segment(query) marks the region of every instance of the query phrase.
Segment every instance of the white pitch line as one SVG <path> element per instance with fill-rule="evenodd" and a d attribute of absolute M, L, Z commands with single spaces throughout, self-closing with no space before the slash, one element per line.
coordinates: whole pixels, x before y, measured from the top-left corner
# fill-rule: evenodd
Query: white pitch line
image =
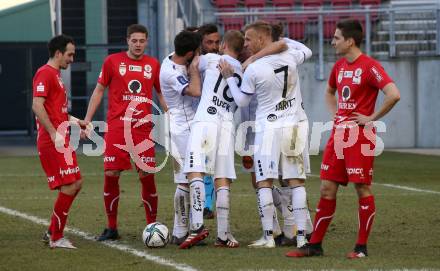
<path fill-rule="evenodd" d="M 186 271 L 198 271 L 194 267 L 184 264 L 177 263 L 171 260 L 149 254 L 126 245 L 116 243 L 108 242 L 100 242 L 102 245 L 128 253 L 145 259 L 160 265 L 168 266 L 177 270 Z M 47 226 L 49 225 L 49 221 L 35 216 L 26 214 L 15 210 L 0 206 L 0 212 L 6 214 L 24 219 L 33 222 L 33 223 Z M 95 241 L 95 236 L 89 233 L 70 227 L 66 227 L 65 231 L 80 237 L 86 240 L 91 241 Z"/>
<path fill-rule="evenodd" d="M 440 192 L 439 191 L 423 189 L 416 188 L 405 186 L 398 185 L 392 184 L 383 183 L 373 182 L 373 185 L 378 185 L 393 188 L 397 189 L 410 191 L 417 192 L 427 193 L 432 194 L 440 194 Z M 320 177 L 319 175 L 311 174 L 307 176 L 315 177 L 319 178 Z"/>

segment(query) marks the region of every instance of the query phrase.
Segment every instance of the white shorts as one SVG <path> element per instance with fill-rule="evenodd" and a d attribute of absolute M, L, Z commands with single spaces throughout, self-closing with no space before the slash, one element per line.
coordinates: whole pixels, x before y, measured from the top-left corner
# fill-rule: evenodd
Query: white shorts
<path fill-rule="evenodd" d="M 184 173 L 199 172 L 214 176 L 214 178 L 221 178 L 236 179 L 236 176 L 234 164 L 234 144 L 235 132 L 233 122 L 229 121 L 207 122 L 200 121 L 198 122 L 194 122 L 191 127 L 191 133 L 189 137 L 185 160 Z"/>
<path fill-rule="evenodd" d="M 254 167 L 257 182 L 269 179 L 278 179 L 280 175 L 282 179 L 306 179 L 306 173 L 310 173 L 310 165 L 307 146 L 308 128 L 308 121 L 304 120 L 295 125 L 278 128 L 267 127 L 256 132 L 255 141 L 256 150 L 254 157 Z"/>
<path fill-rule="evenodd" d="M 171 147 L 170 145 L 171 158 L 173 162 L 174 178 L 174 183 L 180 184 L 178 183 L 188 184 L 188 180 L 185 175 L 183 169 L 185 162 L 185 156 L 187 147 L 188 139 L 190 135 L 190 131 L 189 129 L 181 131 L 177 133 L 173 133 L 172 128 L 170 132 L 171 138 Z"/>

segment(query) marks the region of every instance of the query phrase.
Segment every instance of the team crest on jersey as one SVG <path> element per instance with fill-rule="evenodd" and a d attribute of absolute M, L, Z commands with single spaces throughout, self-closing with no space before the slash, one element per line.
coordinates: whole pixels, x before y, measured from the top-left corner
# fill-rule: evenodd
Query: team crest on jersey
<path fill-rule="evenodd" d="M 125 63 L 121 62 L 119 66 L 119 72 L 121 76 L 124 76 L 126 73 L 126 67 Z"/>
<path fill-rule="evenodd" d="M 128 90 L 132 93 L 137 94 L 141 92 L 142 88 L 142 84 L 137 80 L 131 80 L 128 85 Z"/>
<path fill-rule="evenodd" d="M 352 80 L 353 84 L 360 84 L 361 82 L 362 69 L 361 68 L 357 68 L 354 73 L 353 79 Z"/>
<path fill-rule="evenodd" d="M 180 84 L 184 85 L 188 84 L 188 80 L 183 76 L 178 76 L 177 79 Z"/>
<path fill-rule="evenodd" d="M 147 65 L 144 66 L 144 77 L 148 79 L 151 79 L 152 73 L 152 68 L 151 66 L 147 64 Z"/>
<path fill-rule="evenodd" d="M 339 72 L 338 77 L 337 81 L 338 79 L 338 83 L 340 83 L 341 82 L 343 77 L 344 71 L 342 68 Z"/>
<path fill-rule="evenodd" d="M 344 86 L 342 90 L 342 100 L 345 102 L 349 100 L 351 95 L 351 91 L 349 87 L 348 86 Z"/>

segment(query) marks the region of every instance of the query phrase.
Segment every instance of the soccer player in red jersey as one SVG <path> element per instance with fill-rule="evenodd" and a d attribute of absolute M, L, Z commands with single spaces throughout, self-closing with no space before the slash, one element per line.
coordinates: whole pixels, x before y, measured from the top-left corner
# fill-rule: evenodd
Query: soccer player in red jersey
<path fill-rule="evenodd" d="M 95 88 L 90 100 L 86 116 L 84 120 L 86 124 L 91 121 L 103 97 L 105 89 L 108 88 L 108 109 L 107 118 L 108 130 L 105 136 L 104 168 L 105 172 L 104 183 L 104 202 L 108 223 L 103 233 L 98 237 L 98 241 L 119 239 L 117 227 L 117 215 L 120 190 L 118 185 L 121 172 L 132 168 L 130 158 L 134 157 L 142 188 L 141 194 L 146 216 L 146 223 L 149 224 L 156 221 L 158 198 L 154 177 L 155 158 L 154 143 L 149 135 L 152 131 L 151 112 L 153 95 L 152 91 L 153 85 L 162 108 L 167 110 L 160 90 L 159 77 L 160 65 L 157 59 L 143 54 L 148 42 L 148 34 L 146 26 L 135 24 L 127 27 L 127 37 L 128 51 L 112 54 L 105 59 Z M 134 106 L 132 102 L 137 102 Z"/>
<path fill-rule="evenodd" d="M 66 69 L 73 60 L 75 53 L 75 47 L 73 39 L 65 35 L 59 35 L 51 39 L 48 44 L 49 58 L 48 63 L 39 68 L 33 79 L 33 98 L 32 109 L 36 116 L 37 127 L 38 131 L 37 144 L 41 165 L 47 176 L 48 183 L 50 190 L 59 190 L 57 198 L 55 202 L 50 224 L 49 228 L 43 237 L 43 241 L 48 242 L 51 248 L 61 248 L 74 249 L 76 248 L 68 239 L 64 238 L 63 233 L 70 207 L 81 188 L 82 183 L 80 171 L 77 163 L 75 151 L 71 147 L 69 142 L 70 138 L 68 129 L 70 124 L 74 124 L 78 125 L 78 119 L 68 115 L 68 104 L 65 86 L 61 78 L 60 69 Z"/>
<path fill-rule="evenodd" d="M 301 248 L 287 253 L 287 257 L 323 256 L 322 241 L 335 212 L 336 206 L 336 198 L 339 185 L 347 186 L 348 182 L 353 183 L 357 193 L 359 206 L 358 211 L 359 225 L 357 241 L 354 250 L 346 256 L 351 259 L 367 257 L 367 240 L 372 227 L 375 214 L 375 201 L 371 189 L 372 180 L 375 142 L 375 132 L 372 122 L 378 120 L 391 110 L 400 99 L 400 92 L 392 80 L 384 70 L 380 63 L 361 52 L 360 47 L 363 36 L 362 26 L 358 20 L 346 20 L 338 23 L 332 43 L 338 55 L 343 57 L 335 63 L 330 76 L 326 92 L 326 102 L 331 112 L 334 116 L 334 127 L 330 138 L 325 149 L 321 166 L 321 196 L 314 221 L 314 229 L 310 242 Z M 375 111 L 375 104 L 379 90 L 383 91 L 385 98 L 379 110 Z"/>

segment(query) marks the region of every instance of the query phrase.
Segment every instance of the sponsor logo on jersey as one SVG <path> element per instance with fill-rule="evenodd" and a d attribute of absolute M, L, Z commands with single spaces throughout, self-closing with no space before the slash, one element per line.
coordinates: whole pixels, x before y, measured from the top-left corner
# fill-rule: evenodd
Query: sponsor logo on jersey
<path fill-rule="evenodd" d="M 74 168 L 60 169 L 60 172 L 59 172 L 62 177 L 66 175 L 69 175 L 78 173 L 80 171 L 79 166 L 78 166 Z"/>
<path fill-rule="evenodd" d="M 217 109 L 215 107 L 211 106 L 207 108 L 207 112 L 212 115 L 215 115 L 217 113 Z"/>
<path fill-rule="evenodd" d="M 378 82 L 380 82 L 384 79 L 383 78 L 376 68 L 373 66 L 371 69 L 371 70 L 374 74 Z"/>
<path fill-rule="evenodd" d="M 325 164 L 321 164 L 321 170 L 327 171 L 329 169 L 329 165 Z"/>
<path fill-rule="evenodd" d="M 40 82 L 37 87 L 36 90 L 38 92 L 44 92 L 45 88 L 44 84 L 41 82 Z"/>
<path fill-rule="evenodd" d="M 188 84 L 188 80 L 183 76 L 178 76 L 177 79 L 180 84 L 184 85 Z"/>
<path fill-rule="evenodd" d="M 339 72 L 338 77 L 338 82 L 339 84 L 342 80 L 344 71 L 342 68 Z"/>
<path fill-rule="evenodd" d="M 228 112 L 230 112 L 230 104 L 224 101 L 220 100 L 217 96 L 213 96 L 212 102 L 213 102 L 215 106 L 223 108 Z"/>
<path fill-rule="evenodd" d="M 121 76 L 124 76 L 126 73 L 126 67 L 125 63 L 121 62 L 119 66 L 119 72 Z"/>
<path fill-rule="evenodd" d="M 132 93 L 136 93 L 136 94 L 140 93 L 142 88 L 142 84 L 137 80 L 131 80 L 128 84 L 128 90 Z"/>
<path fill-rule="evenodd" d="M 147 65 L 144 66 L 144 77 L 148 79 L 151 79 L 152 73 L 152 68 L 151 66 L 147 64 Z"/>
<path fill-rule="evenodd" d="M 359 175 L 363 176 L 363 168 L 346 168 L 347 174 L 350 175 Z"/>
<path fill-rule="evenodd" d="M 344 86 L 342 89 L 342 100 L 345 102 L 349 100 L 351 95 L 351 91 L 349 87 L 348 86 Z"/>
<path fill-rule="evenodd" d="M 123 95 L 122 97 L 123 101 L 135 101 L 143 103 L 147 103 L 152 101 L 146 97 L 131 95 Z"/>
<path fill-rule="evenodd" d="M 270 122 L 276 121 L 277 120 L 277 116 L 275 114 L 271 114 L 267 116 L 267 120 Z"/>
<path fill-rule="evenodd" d="M 141 66 L 133 65 L 129 65 L 129 71 L 134 72 L 142 72 L 142 68 Z"/>
<path fill-rule="evenodd" d="M 281 111 L 286 109 L 292 107 L 293 103 L 293 101 L 296 99 L 294 98 L 293 98 L 289 100 L 284 100 L 278 103 L 275 108 L 275 111 Z"/>
<path fill-rule="evenodd" d="M 148 157 L 142 156 L 140 157 L 142 162 L 145 163 L 155 162 L 155 158 L 153 157 Z"/>
<path fill-rule="evenodd" d="M 115 162 L 116 158 L 115 156 L 105 156 L 104 158 L 104 162 Z"/>
<path fill-rule="evenodd" d="M 353 71 L 344 71 L 344 76 L 342 77 L 347 78 L 352 78 L 353 76 Z"/>
<path fill-rule="evenodd" d="M 55 176 L 49 176 L 47 179 L 49 184 L 50 183 L 51 183 L 55 181 Z"/>

